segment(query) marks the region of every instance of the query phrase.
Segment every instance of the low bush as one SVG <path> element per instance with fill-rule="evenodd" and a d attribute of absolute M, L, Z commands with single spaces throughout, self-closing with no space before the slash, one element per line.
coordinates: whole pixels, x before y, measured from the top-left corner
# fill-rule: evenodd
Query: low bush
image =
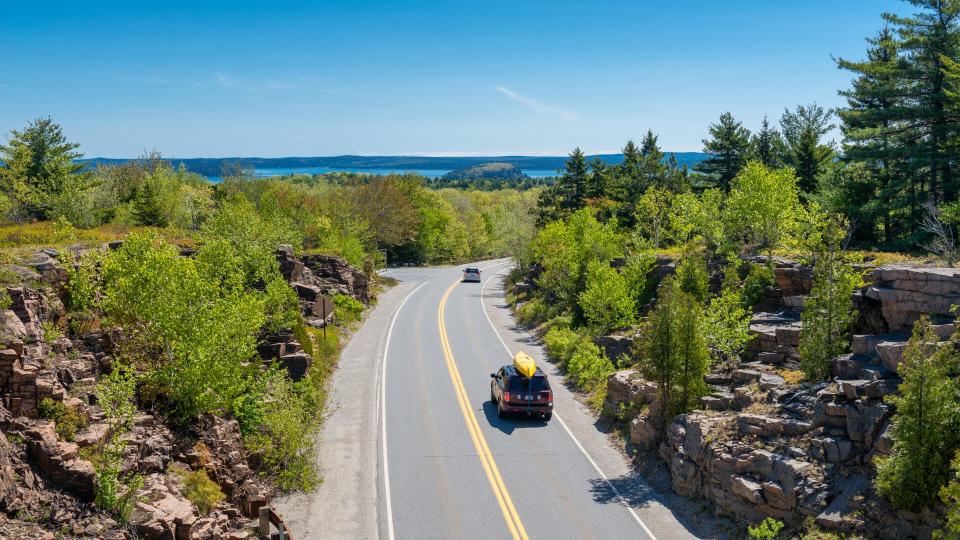
<path fill-rule="evenodd" d="M 578 346 L 583 339 L 578 333 L 568 327 L 562 327 L 558 326 L 550 329 L 545 335 L 543 339 L 549 357 L 563 369 L 567 369 L 567 365 Z"/>
<path fill-rule="evenodd" d="M 516 310 L 516 318 L 522 325 L 535 326 L 547 321 L 550 317 L 550 308 L 541 299 L 533 299 L 518 306 Z"/>
<path fill-rule="evenodd" d="M 760 264 L 751 264 L 747 275 L 744 280 L 741 292 L 744 308 L 750 308 L 761 300 L 768 288 L 774 285 L 774 276 L 770 267 Z"/>
<path fill-rule="evenodd" d="M 753 540 L 775 540 L 779 537 L 780 533 L 784 526 L 782 522 L 773 518 L 768 517 L 754 527 L 749 527 L 748 530 L 749 537 Z"/>
<path fill-rule="evenodd" d="M 69 407 L 62 402 L 48 397 L 42 400 L 39 405 L 39 413 L 42 418 L 53 420 L 55 423 L 55 430 L 59 437 L 65 441 L 71 442 L 75 440 L 76 433 L 87 426 L 88 422 L 87 418 L 82 412 L 75 408 Z"/>
<path fill-rule="evenodd" d="M 592 341 L 583 338 L 577 345 L 567 365 L 567 373 L 578 385 L 590 394 L 589 403 L 595 410 L 599 410 L 606 396 L 606 379 L 616 370 L 611 362 Z"/>
<path fill-rule="evenodd" d="M 338 294 L 333 297 L 333 301 L 335 308 L 335 315 L 345 322 L 358 321 L 361 319 L 364 305 L 349 295 Z"/>
<path fill-rule="evenodd" d="M 186 498 L 196 505 L 198 510 L 201 515 L 206 515 L 221 502 L 226 498 L 225 495 L 218 484 L 209 478 L 205 470 L 201 470 L 193 471 L 178 467 L 171 467 L 174 473 L 180 477 L 183 485 L 183 493 Z"/>

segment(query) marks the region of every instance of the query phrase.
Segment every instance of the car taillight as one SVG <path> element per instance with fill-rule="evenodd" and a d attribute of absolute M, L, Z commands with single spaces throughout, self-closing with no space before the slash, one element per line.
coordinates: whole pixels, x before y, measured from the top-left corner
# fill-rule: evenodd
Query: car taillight
<path fill-rule="evenodd" d="M 504 401 L 509 401 L 510 399 L 510 393 L 508 392 L 504 392 Z"/>
<path fill-rule="evenodd" d="M 548 401 L 548 402 L 552 402 L 553 400 L 552 391 L 547 391 L 545 392 L 541 392 L 541 399 L 544 399 Z"/>

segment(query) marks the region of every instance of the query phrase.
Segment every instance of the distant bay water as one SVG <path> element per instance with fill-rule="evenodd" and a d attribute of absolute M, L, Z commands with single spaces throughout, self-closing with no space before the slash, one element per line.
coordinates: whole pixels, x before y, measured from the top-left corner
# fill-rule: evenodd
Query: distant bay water
<path fill-rule="evenodd" d="M 410 169 L 388 168 L 348 168 L 326 167 L 292 167 L 290 168 L 260 168 L 254 170 L 254 175 L 259 178 L 277 177 L 302 174 L 307 175 L 312 175 L 336 172 L 346 172 L 363 174 L 380 175 L 410 173 L 414 173 L 433 179 L 440 177 L 454 169 Z M 558 172 L 553 169 L 522 169 L 523 173 L 532 178 L 541 178 L 558 176 Z M 213 182 L 223 181 L 221 176 L 207 176 Z"/>

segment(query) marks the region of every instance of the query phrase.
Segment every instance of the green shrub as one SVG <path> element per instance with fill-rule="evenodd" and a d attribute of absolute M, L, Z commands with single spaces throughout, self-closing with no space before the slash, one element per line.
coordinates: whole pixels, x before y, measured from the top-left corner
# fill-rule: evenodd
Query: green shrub
<path fill-rule="evenodd" d="M 260 426 L 245 436 L 245 445 L 250 452 L 257 456 L 266 471 L 274 480 L 281 490 L 311 490 L 319 480 L 314 464 L 315 435 L 319 427 L 324 397 L 322 387 L 317 387 L 314 380 L 309 377 L 297 383 L 293 382 L 282 372 L 275 370 L 264 377 L 263 391 L 265 396 L 261 401 Z M 316 368 L 316 363 L 310 369 Z"/>
<path fill-rule="evenodd" d="M 688 251 L 683 254 L 683 255 L 677 264 L 675 281 L 680 290 L 690 295 L 700 302 L 705 302 L 709 294 L 708 288 L 709 284 L 709 279 L 706 266 L 700 254 Z"/>
<path fill-rule="evenodd" d="M 774 285 L 774 276 L 771 268 L 766 265 L 756 264 L 751 264 L 747 275 L 744 280 L 741 293 L 744 307 L 749 309 L 762 299 L 767 289 Z"/>
<path fill-rule="evenodd" d="M 542 299 L 534 299 L 522 304 L 516 309 L 516 318 L 521 324 L 531 326 L 536 326 L 546 321 L 550 318 L 550 309 Z"/>
<path fill-rule="evenodd" d="M 99 277 L 96 267 L 99 259 L 99 252 L 91 252 L 75 264 L 67 264 L 67 271 L 68 277 L 65 287 L 67 295 L 67 305 L 71 310 L 84 312 L 96 308 L 97 291 L 100 286 Z"/>
<path fill-rule="evenodd" d="M 62 336 L 62 333 L 55 323 L 49 321 L 45 321 L 41 324 L 41 328 L 43 331 L 43 339 L 48 343 L 53 343 Z"/>
<path fill-rule="evenodd" d="M 87 457 L 93 465 L 95 477 L 94 492 L 97 506 L 114 514 L 121 523 L 127 523 L 136 502 L 135 494 L 143 485 L 143 478 L 136 474 L 124 474 L 122 467 L 126 443 L 122 436 L 130 430 L 136 409 L 134 401 L 136 390 L 137 378 L 133 370 L 116 365 L 110 374 L 101 378 L 96 387 L 97 400 L 103 411 L 109 437 L 88 453 Z"/>
<path fill-rule="evenodd" d="M 208 477 L 206 471 L 202 470 L 192 471 L 177 467 L 170 468 L 180 477 L 183 485 L 183 493 L 186 498 L 196 505 L 198 510 L 201 515 L 206 515 L 221 502 L 226 498 L 219 485 Z"/>
<path fill-rule="evenodd" d="M 768 517 L 754 527 L 749 527 L 748 529 L 749 537 L 753 540 L 775 540 L 779 537 L 780 533 L 784 526 L 782 522 L 773 518 Z"/>
<path fill-rule="evenodd" d="M 545 335 L 543 339 L 548 355 L 553 361 L 558 363 L 561 369 L 566 369 L 570 359 L 580 343 L 583 339 L 578 333 L 571 329 L 558 326 L 550 329 Z"/>
<path fill-rule="evenodd" d="M 302 321 L 298 297 L 292 287 L 284 280 L 278 276 L 267 284 L 263 294 L 264 309 L 266 316 L 265 326 L 268 331 L 274 332 L 284 329 L 292 329 Z"/>
<path fill-rule="evenodd" d="M 62 401 L 57 401 L 48 397 L 42 400 L 39 405 L 39 413 L 42 418 L 53 420 L 55 423 L 55 428 L 56 432 L 60 438 L 66 441 L 71 442 L 75 440 L 76 433 L 88 425 L 88 420 L 85 414 L 81 411 L 75 408 L 66 406 Z"/>
<path fill-rule="evenodd" d="M 578 303 L 589 326 L 596 332 L 600 334 L 633 325 L 636 308 L 626 280 L 619 272 L 608 265 L 593 261 L 588 265 L 585 290 L 578 295 Z"/>
<path fill-rule="evenodd" d="M 567 365 L 567 373 L 575 383 L 590 394 L 589 403 L 593 408 L 598 410 L 606 397 L 606 379 L 616 370 L 609 360 L 592 341 L 583 338 L 577 345 Z"/>
<path fill-rule="evenodd" d="M 951 539 L 960 538 L 960 450 L 954 454 L 951 466 L 952 477 L 949 483 L 940 489 L 939 496 L 941 500 L 947 508 L 947 513 L 943 528 L 934 532 L 934 537 L 940 539 Z"/>
<path fill-rule="evenodd" d="M 361 319 L 364 305 L 349 295 L 338 294 L 333 297 L 333 301 L 336 315 L 345 321 L 358 321 Z"/>

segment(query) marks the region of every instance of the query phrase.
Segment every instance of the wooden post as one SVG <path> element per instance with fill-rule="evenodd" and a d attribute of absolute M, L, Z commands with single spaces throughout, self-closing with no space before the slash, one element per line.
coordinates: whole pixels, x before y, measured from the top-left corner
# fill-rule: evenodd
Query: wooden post
<path fill-rule="evenodd" d="M 267 539 L 271 538 L 270 525 L 270 508 L 265 505 L 260 508 L 258 513 L 259 521 L 260 536 Z"/>

